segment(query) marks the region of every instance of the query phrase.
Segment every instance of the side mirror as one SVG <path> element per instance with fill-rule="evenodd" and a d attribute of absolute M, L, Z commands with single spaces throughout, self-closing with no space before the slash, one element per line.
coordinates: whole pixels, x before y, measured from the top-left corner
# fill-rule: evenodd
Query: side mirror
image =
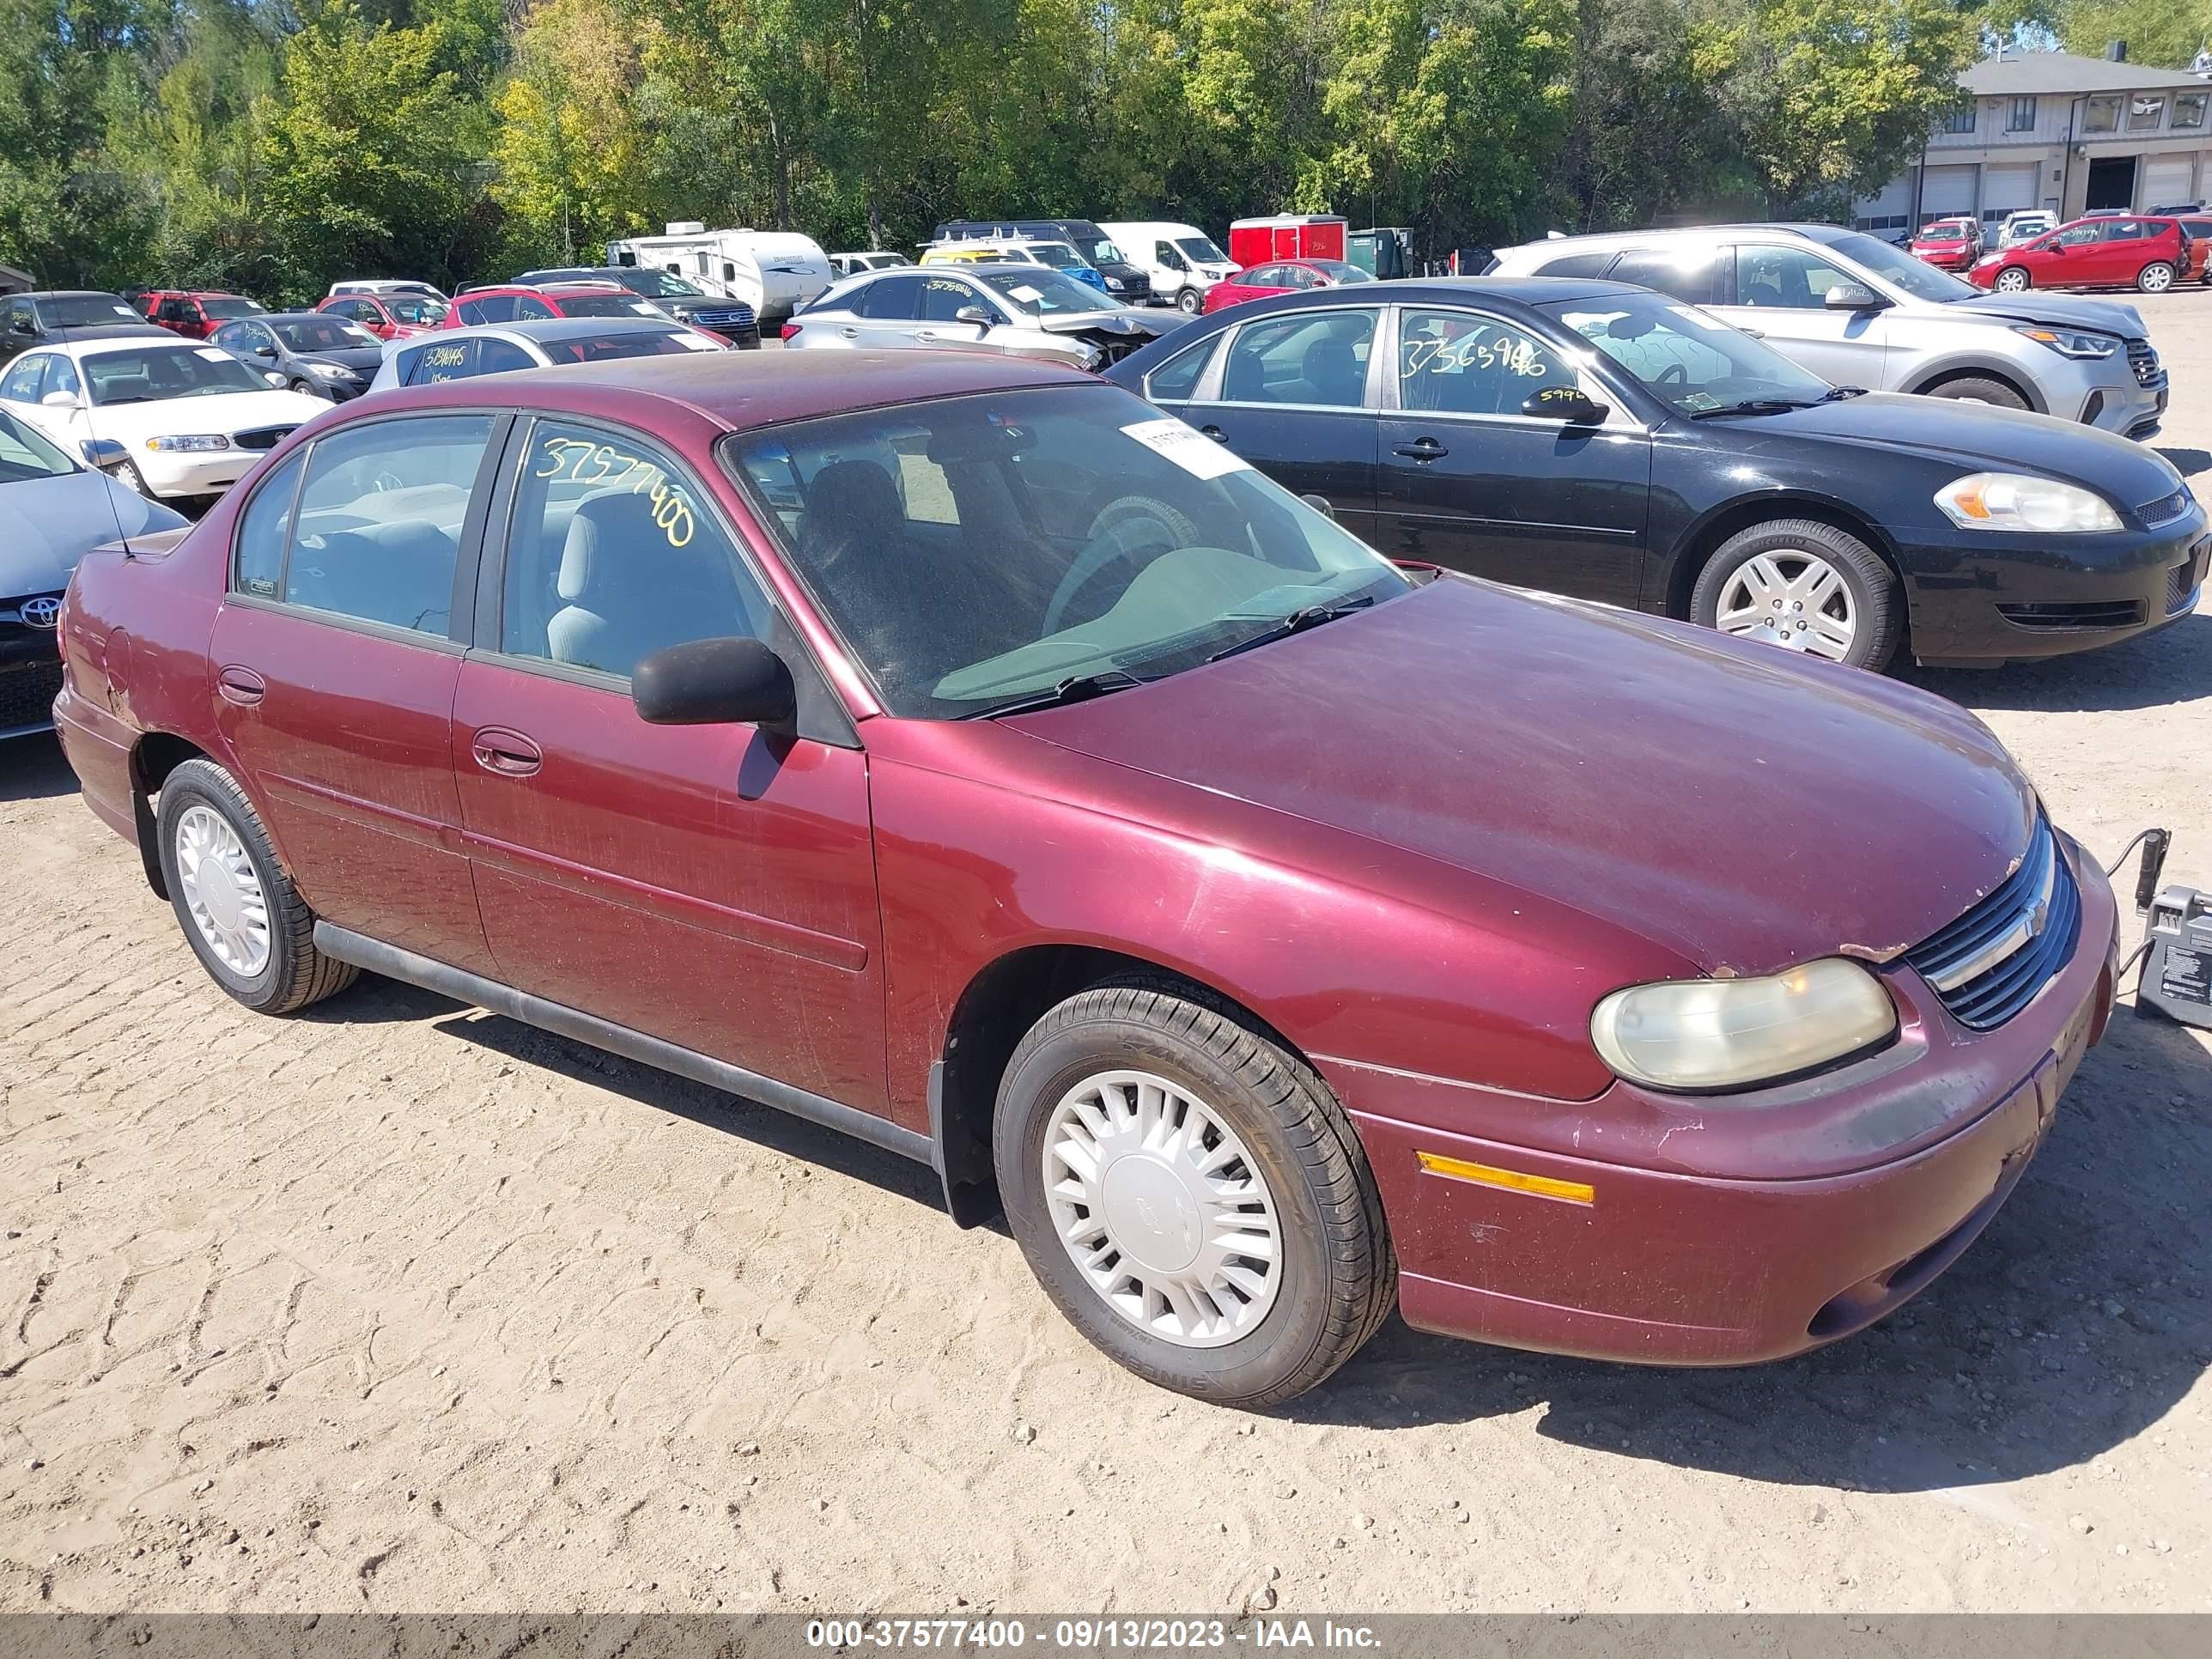
<path fill-rule="evenodd" d="M 1824 303 L 1826 309 L 1856 312 L 1885 309 L 1889 303 L 1864 284 L 1853 282 L 1843 282 L 1831 286 L 1825 295 Z"/>
<path fill-rule="evenodd" d="M 125 446 L 116 441 L 106 439 L 89 439 L 82 441 L 79 446 L 81 454 L 87 462 L 95 469 L 105 471 L 129 461 L 130 453 Z"/>
<path fill-rule="evenodd" d="M 1533 392 L 1522 404 L 1520 413 L 1529 417 L 1560 421 L 1569 426 L 1593 426 L 1601 424 L 1610 411 L 1607 406 L 1596 403 L 1577 387 L 1557 384 Z"/>
<path fill-rule="evenodd" d="M 788 667 L 765 643 L 752 638 L 728 637 L 696 641 L 665 647 L 642 659 L 632 671 L 632 698 L 641 719 L 659 725 L 755 724 L 764 728 L 791 730 L 796 714 L 796 689 Z"/>
<path fill-rule="evenodd" d="M 35 331 L 33 322 L 27 317 L 18 316 L 11 319 L 9 325 L 10 332 L 31 336 Z"/>
<path fill-rule="evenodd" d="M 41 405 L 49 408 L 65 410 L 77 410 L 82 406 L 79 394 L 62 390 L 46 392 L 40 399 Z"/>
<path fill-rule="evenodd" d="M 252 354 L 257 357 L 274 359 L 277 354 L 274 345 L 265 342 L 254 345 L 252 349 Z"/>
<path fill-rule="evenodd" d="M 271 387 L 283 388 L 289 385 L 284 374 L 270 371 L 264 373 L 264 379 Z"/>
<path fill-rule="evenodd" d="M 983 307 L 972 305 L 960 307 L 955 313 L 955 321 L 971 325 L 987 331 L 996 325 L 998 319 L 991 312 Z"/>
<path fill-rule="evenodd" d="M 1303 494 L 1299 498 L 1304 504 L 1332 520 L 1335 520 L 1337 515 L 1333 505 L 1327 497 L 1315 493 Z"/>

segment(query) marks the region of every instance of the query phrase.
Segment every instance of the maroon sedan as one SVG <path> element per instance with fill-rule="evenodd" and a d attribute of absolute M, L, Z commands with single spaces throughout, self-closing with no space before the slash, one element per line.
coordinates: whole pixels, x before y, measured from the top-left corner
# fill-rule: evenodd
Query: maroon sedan
<path fill-rule="evenodd" d="M 1237 271 L 1206 291 L 1203 310 L 1210 313 L 1241 302 L 1279 293 L 1375 280 L 1371 273 L 1346 261 L 1322 258 L 1275 261 Z"/>
<path fill-rule="evenodd" d="M 1020 358 L 901 352 L 636 360 L 409 388 L 333 410 L 283 441 L 195 528 L 88 556 L 67 595 L 58 726 L 91 808 L 131 842 L 215 982 L 250 1008 L 283 1014 L 333 994 L 367 968 L 752 1097 L 933 1165 L 960 1223 L 1004 1212 L 1048 1295 L 1105 1352 L 1158 1383 L 1225 1402 L 1278 1401 L 1327 1377 L 1399 1306 L 1418 1328 L 1575 1354 L 1690 1364 L 1773 1359 L 1862 1328 L 1922 1288 L 1966 1248 L 2014 1188 L 2111 1005 L 2116 907 L 2106 884 L 1980 723 L 1909 686 L 1682 626 L 1393 566 L 1218 446 L 1106 383 Z"/>

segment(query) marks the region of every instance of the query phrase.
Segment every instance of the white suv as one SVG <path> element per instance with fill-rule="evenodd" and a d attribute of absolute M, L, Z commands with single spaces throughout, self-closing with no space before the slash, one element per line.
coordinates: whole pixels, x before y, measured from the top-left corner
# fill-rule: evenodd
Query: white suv
<path fill-rule="evenodd" d="M 1870 235 L 1828 226 L 1756 224 L 1558 238 L 1501 251 L 1492 275 L 1607 277 L 1642 286 L 1706 308 L 1833 384 L 1916 392 L 2029 410 L 2145 440 L 2157 431 L 2168 400 L 2166 375 L 2133 304 L 2035 291 L 1993 296 Z"/>

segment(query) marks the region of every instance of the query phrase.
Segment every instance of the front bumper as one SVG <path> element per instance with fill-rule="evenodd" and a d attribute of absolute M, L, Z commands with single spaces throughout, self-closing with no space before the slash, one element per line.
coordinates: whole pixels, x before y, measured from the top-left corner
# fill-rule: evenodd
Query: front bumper
<path fill-rule="evenodd" d="M 0 626 L 0 741 L 51 729 L 53 724 L 52 704 L 63 684 L 62 666 L 51 631 L 41 640 L 26 629 Z"/>
<path fill-rule="evenodd" d="M 264 452 L 232 447 L 219 451 L 173 453 L 147 450 L 143 444 L 133 447 L 130 457 L 150 490 L 161 498 L 197 496 L 219 493 L 229 488 L 252 469 Z"/>
<path fill-rule="evenodd" d="M 1780 1128 L 1759 1153 L 1759 1119 L 1788 1120 L 1793 1109 L 1676 1099 L 1656 1159 L 1635 1165 L 1505 1141 L 1440 1125 L 1515 1107 L 1527 1118 L 1551 1103 L 1493 1099 L 1464 1113 L 1429 1080 L 1372 1068 L 1333 1071 L 1374 1170 L 1401 1265 L 1400 1307 L 1409 1325 L 1445 1334 L 1586 1358 L 1685 1365 L 1741 1364 L 1787 1358 L 1866 1328 L 1925 1287 L 1965 1250 L 2008 1197 L 2051 1121 L 2062 1091 L 2109 1018 L 2115 977 L 2116 908 L 2108 885 L 2071 843 L 2064 843 L 2080 884 L 2083 915 L 2073 957 L 2019 1016 L 1985 1033 L 1956 1025 L 1910 969 L 1887 969 L 1907 1022 L 1893 1049 L 1812 1083 L 1816 1135 Z M 1587 1200 L 1480 1183 L 1424 1166 L 1420 1153 L 1587 1189 Z M 1696 1167 L 1702 1142 L 1741 1131 L 1756 1179 Z M 1616 1088 L 1581 1109 L 1579 1145 L 1597 1146 Z M 1887 1123 L 1905 1126 L 1890 1155 L 1860 1146 L 1863 1164 L 1837 1154 Z M 1826 1139 L 1832 1168 L 1794 1177 L 1781 1165 Z"/>
<path fill-rule="evenodd" d="M 1954 666 L 2047 658 L 2110 646 L 2168 625 L 2195 610 L 2212 551 L 2203 509 L 2194 507 L 2182 518 L 2156 529 L 2083 537 L 2041 537 L 1923 527 L 1899 531 L 1913 657 L 1925 665 Z"/>

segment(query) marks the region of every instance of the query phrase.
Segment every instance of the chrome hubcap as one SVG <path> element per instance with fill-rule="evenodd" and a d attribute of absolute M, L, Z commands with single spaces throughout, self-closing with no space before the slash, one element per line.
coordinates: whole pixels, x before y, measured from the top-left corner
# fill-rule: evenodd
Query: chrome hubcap
<path fill-rule="evenodd" d="M 2158 266 L 2147 270 L 2143 275 L 2143 286 L 2147 290 L 2154 292 L 2162 291 L 2171 284 L 2172 278 L 2172 271 L 2164 266 Z"/>
<path fill-rule="evenodd" d="M 1720 598 L 1716 625 L 1723 632 L 1842 661 L 1855 641 L 1857 619 L 1850 591 L 1841 573 L 1824 559 L 1802 549 L 1781 549 L 1756 555 L 1729 578 Z"/>
<path fill-rule="evenodd" d="M 1996 286 L 2002 290 L 2008 292 L 2018 292 L 2025 289 L 2027 284 L 2024 275 L 2016 270 L 2008 270 L 2000 274 Z"/>
<path fill-rule="evenodd" d="M 228 821 L 210 808 L 195 805 L 180 815 L 175 830 L 174 853 L 185 908 L 204 943 L 228 969 L 246 978 L 259 974 L 270 960 L 270 930 L 266 900 L 258 876 L 240 839 Z"/>
<path fill-rule="evenodd" d="M 1213 1347 L 1235 1340 L 1256 1327 L 1272 1307 L 1282 1279 L 1277 1209 L 1259 1167 L 1237 1134 L 1206 1103 L 1162 1077 L 1137 1071 L 1110 1071 L 1086 1078 L 1061 1097 L 1046 1126 L 1042 1171 L 1054 1232 L 1087 1283 L 1119 1317 L 1182 1347 Z"/>

